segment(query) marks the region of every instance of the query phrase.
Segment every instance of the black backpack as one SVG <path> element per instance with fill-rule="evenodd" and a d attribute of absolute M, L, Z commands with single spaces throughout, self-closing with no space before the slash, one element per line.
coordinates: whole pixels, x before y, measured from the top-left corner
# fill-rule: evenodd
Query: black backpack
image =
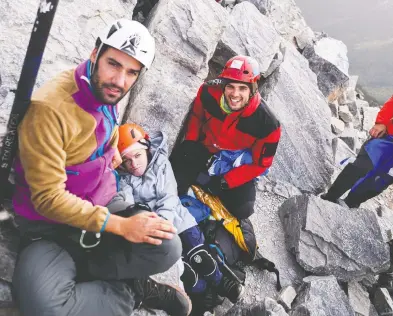
<path fill-rule="evenodd" d="M 281 286 L 279 272 L 274 263 L 263 257 L 258 248 L 253 225 L 249 219 L 237 220 L 239 224 L 235 227 L 232 226 L 231 232 L 224 225 L 225 217 L 220 220 L 215 220 L 207 213 L 206 209 L 212 210 L 200 201 L 190 196 L 183 196 L 180 198 L 182 203 L 196 219 L 200 228 L 204 234 L 206 242 L 209 248 L 211 253 L 215 258 L 219 264 L 225 268 L 225 272 L 230 275 L 244 285 L 246 276 L 244 270 L 240 268 L 240 263 L 256 266 L 260 269 L 275 273 L 277 279 L 276 286 L 277 290 L 281 290 Z M 242 237 L 236 239 L 233 233 L 237 235 Z M 241 240 L 241 246 L 239 246 L 239 239 Z"/>

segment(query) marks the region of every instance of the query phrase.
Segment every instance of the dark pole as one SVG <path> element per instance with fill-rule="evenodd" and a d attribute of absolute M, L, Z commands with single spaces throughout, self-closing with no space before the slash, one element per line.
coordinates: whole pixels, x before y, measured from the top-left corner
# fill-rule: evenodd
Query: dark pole
<path fill-rule="evenodd" d="M 0 159 L 0 205 L 3 204 L 5 189 L 16 152 L 17 146 L 17 127 L 23 118 L 28 108 L 38 72 L 53 20 L 58 4 L 58 0 L 40 0 L 39 6 L 24 61 L 16 92 L 14 101 L 7 126 L 7 130 L 1 150 Z"/>

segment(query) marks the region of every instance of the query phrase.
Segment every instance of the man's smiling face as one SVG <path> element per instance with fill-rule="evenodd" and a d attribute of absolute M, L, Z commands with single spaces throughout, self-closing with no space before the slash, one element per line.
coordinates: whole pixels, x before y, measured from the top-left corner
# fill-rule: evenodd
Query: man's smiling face
<path fill-rule="evenodd" d="M 250 100 L 251 91 L 248 85 L 243 83 L 239 83 L 231 82 L 226 85 L 224 89 L 224 94 L 226 101 L 228 105 L 232 111 L 236 111 L 240 110 L 248 104 L 249 98 Z"/>

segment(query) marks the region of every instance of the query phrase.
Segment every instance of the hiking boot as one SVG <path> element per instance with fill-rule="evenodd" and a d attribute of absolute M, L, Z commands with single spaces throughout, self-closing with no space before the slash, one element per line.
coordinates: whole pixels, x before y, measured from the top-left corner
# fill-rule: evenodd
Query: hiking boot
<path fill-rule="evenodd" d="M 320 197 L 321 199 L 332 202 L 333 203 L 337 203 L 335 204 L 339 203 L 336 201 L 338 200 L 332 197 L 327 193 L 323 194 L 321 194 Z"/>
<path fill-rule="evenodd" d="M 244 287 L 238 282 L 231 279 L 225 276 L 223 276 L 221 281 L 217 288 L 217 292 L 220 296 L 225 297 L 227 297 L 232 303 L 236 303 L 241 297 L 242 296 L 244 291 Z"/>
<path fill-rule="evenodd" d="M 148 309 L 156 309 L 165 311 L 167 314 L 175 316 L 187 316 L 190 314 L 192 307 L 191 301 L 184 291 L 177 287 L 172 285 L 164 284 L 159 283 L 150 278 L 143 279 L 136 279 L 132 280 L 132 287 L 136 294 L 136 296 L 142 306 Z"/>
<path fill-rule="evenodd" d="M 209 312 L 210 314 L 214 314 L 214 308 L 220 305 L 224 302 L 225 298 L 220 297 L 217 293 L 217 288 L 213 287 L 208 287 L 205 292 L 201 293 L 191 293 L 190 296 L 192 300 L 193 306 L 192 313 L 191 311 L 191 316 L 204 316 L 205 312 Z"/>
<path fill-rule="evenodd" d="M 328 193 L 326 193 L 321 195 L 320 194 L 320 198 L 327 201 L 334 203 L 346 208 L 357 208 L 360 206 L 351 206 L 347 205 L 346 200 L 340 199 L 334 199 L 329 196 Z"/>

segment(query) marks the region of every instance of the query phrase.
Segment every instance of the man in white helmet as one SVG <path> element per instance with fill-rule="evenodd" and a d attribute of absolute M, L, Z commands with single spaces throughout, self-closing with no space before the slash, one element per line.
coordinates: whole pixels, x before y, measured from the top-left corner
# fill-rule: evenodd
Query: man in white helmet
<path fill-rule="evenodd" d="M 34 316 L 51 315 L 116 316 L 128 316 L 141 304 L 149 308 L 165 310 L 170 315 L 189 315 L 191 307 L 188 297 L 182 292 L 173 287 L 155 282 L 148 276 L 168 270 L 181 256 L 181 242 L 172 223 L 139 205 L 112 215 L 106 206 L 117 192 L 117 178 L 115 169 L 121 160 L 117 150 L 118 135 L 117 104 L 133 86 L 142 72 L 150 67 L 154 58 L 155 47 L 154 40 L 145 27 L 138 22 L 122 19 L 114 22 L 99 37 L 89 59 L 75 69 L 63 72 L 36 91 L 28 111 L 19 128 L 19 152 L 15 165 L 17 179 L 13 203 L 22 237 L 21 251 L 15 269 L 13 281 L 13 291 L 22 315 Z"/>

